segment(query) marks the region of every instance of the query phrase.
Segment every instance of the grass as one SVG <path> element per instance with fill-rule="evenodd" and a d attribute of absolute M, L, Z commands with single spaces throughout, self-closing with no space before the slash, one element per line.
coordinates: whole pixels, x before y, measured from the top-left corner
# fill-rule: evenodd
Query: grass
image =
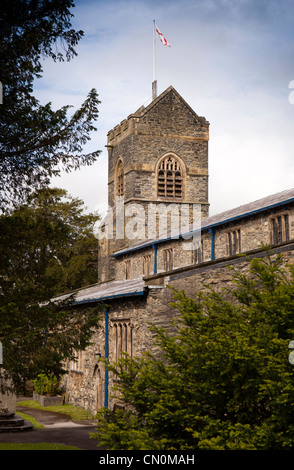
<path fill-rule="evenodd" d="M 32 425 L 33 423 L 34 429 L 40 429 L 45 427 L 40 423 L 33 417 L 29 415 L 19 412 L 17 412 L 17 415 L 21 416 L 22 418 L 31 422 Z"/>
<path fill-rule="evenodd" d="M 30 408 L 41 409 L 49 411 L 59 412 L 60 413 L 69 415 L 71 419 L 76 421 L 81 420 L 85 420 L 94 419 L 90 412 L 82 408 L 77 407 L 73 405 L 67 404 L 62 405 L 58 406 L 42 407 L 37 401 L 31 400 L 26 401 L 21 401 L 16 404 L 20 406 L 24 406 L 28 407 L 28 413 Z M 54 443 L 48 443 L 43 443 L 36 444 L 16 443 L 0 443 L 0 450 L 82 450 L 77 447 Z M 35 429 L 42 428 L 45 427 L 34 418 L 28 414 L 21 413 L 17 411 L 17 414 L 32 423 Z"/>
<path fill-rule="evenodd" d="M 79 407 L 72 405 L 68 404 L 53 406 L 42 407 L 39 402 L 32 400 L 25 401 L 21 401 L 16 404 L 20 406 L 25 406 L 29 408 L 42 409 L 47 411 L 51 411 L 60 413 L 65 414 L 70 416 L 72 420 L 78 421 L 79 420 L 86 420 L 93 419 L 92 415 L 89 411 Z"/>
<path fill-rule="evenodd" d="M 27 444 L 21 443 L 1 444 L 0 442 L 0 450 L 82 450 L 78 448 L 73 446 L 69 446 L 61 444 L 52 443 Z"/>

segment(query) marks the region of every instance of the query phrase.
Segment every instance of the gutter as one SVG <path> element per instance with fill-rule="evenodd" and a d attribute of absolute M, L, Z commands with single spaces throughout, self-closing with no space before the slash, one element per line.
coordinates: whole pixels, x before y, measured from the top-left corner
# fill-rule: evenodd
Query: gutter
<path fill-rule="evenodd" d="M 140 295 L 141 296 L 145 294 L 145 290 L 141 290 L 143 291 L 125 293 L 123 294 L 112 295 L 106 296 L 99 298 L 89 299 L 85 299 L 80 301 L 76 301 L 74 305 L 87 303 L 94 302 L 100 302 L 106 300 L 114 299 L 123 297 L 136 296 Z"/>

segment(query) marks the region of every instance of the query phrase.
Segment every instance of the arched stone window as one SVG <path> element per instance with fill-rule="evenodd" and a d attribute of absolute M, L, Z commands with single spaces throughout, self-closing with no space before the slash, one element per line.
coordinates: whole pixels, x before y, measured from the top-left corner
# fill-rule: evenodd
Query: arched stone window
<path fill-rule="evenodd" d="M 121 159 L 119 159 L 116 166 L 116 173 L 115 171 L 116 177 L 116 195 L 119 196 L 123 196 L 124 194 L 124 172 L 123 163 Z"/>
<path fill-rule="evenodd" d="M 175 156 L 170 154 L 161 159 L 158 167 L 157 176 L 157 188 L 159 197 L 174 198 L 178 199 L 182 198 L 183 192 L 183 171 L 181 165 L 179 161 Z"/>

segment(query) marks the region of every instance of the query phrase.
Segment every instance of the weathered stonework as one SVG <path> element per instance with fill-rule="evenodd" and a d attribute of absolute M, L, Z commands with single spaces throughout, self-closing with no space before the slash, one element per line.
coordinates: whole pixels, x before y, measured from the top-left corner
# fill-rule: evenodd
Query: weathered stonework
<path fill-rule="evenodd" d="M 55 406 L 62 405 L 63 403 L 63 397 L 61 396 L 50 396 L 40 395 L 35 392 L 33 392 L 33 400 L 35 400 L 39 402 L 43 407 L 51 406 Z"/>
<path fill-rule="evenodd" d="M 127 213 L 129 205 L 140 204 L 144 209 L 144 224 L 148 224 L 148 208 L 150 204 L 175 203 L 179 205 L 186 205 L 201 204 L 203 217 L 208 216 L 208 154 L 209 124 L 206 119 L 197 115 L 174 89 L 170 87 L 146 108 L 142 107 L 108 133 L 107 147 L 108 151 L 108 205 L 113 210 L 114 220 L 114 238 L 98 250 L 103 254 L 108 253 L 109 255 L 125 246 L 131 246 L 135 241 L 125 236 L 121 239 L 117 237 L 116 226 L 117 213 L 116 209 L 118 192 L 121 196 L 121 180 L 117 181 L 117 172 L 118 164 L 124 168 L 123 186 L 124 209 Z M 172 155 L 177 159 L 181 167 L 182 175 L 181 198 L 160 196 L 158 192 L 158 162 L 166 155 Z M 100 281 L 110 280 L 115 276 L 112 260 L 105 255 L 98 266 L 98 277 Z M 147 236 L 146 231 L 143 238 L 138 238 L 135 243 Z M 126 215 L 125 225 L 130 219 Z"/>
<path fill-rule="evenodd" d="M 181 204 L 201 204 L 200 227 L 191 229 L 192 237 L 184 236 L 186 232 L 173 233 L 169 230 L 166 234 L 145 239 L 130 239 L 124 235 L 118 239 L 115 222 L 113 238 L 102 238 L 99 242 L 99 284 L 80 290 L 76 295 L 76 309 L 88 302 L 94 304 L 100 302 L 105 306 L 100 328 L 95 333 L 91 346 L 77 355 L 77 361 L 67 365 L 69 372 L 64 378 L 64 385 L 71 402 L 95 412 L 105 405 L 113 407 L 117 400 L 112 393 L 113 377 L 105 371 L 104 358 L 115 363 L 125 352 L 134 357 L 149 351 L 155 351 L 154 338 L 150 328 L 151 324 L 168 328 L 178 312 L 170 306 L 173 296 L 172 288 L 185 291 L 191 296 L 211 285 L 214 289 L 229 288 L 233 286 L 232 266 L 244 274 L 249 268 L 249 260 L 239 254 L 246 254 L 249 258 L 266 255 L 260 244 L 271 245 L 273 254 L 283 253 L 285 263 L 294 263 L 294 190 L 285 191 L 208 218 L 208 122 L 196 114 L 171 86 L 146 108 L 141 108 L 109 132 L 107 145 L 109 153 L 109 205 L 115 214 L 115 204 L 118 191 L 126 215 L 130 205 L 136 202 L 143 206 L 145 230 L 148 223 L 147 213 L 151 203 L 157 204 L 174 202 L 175 198 L 164 198 L 159 195 L 158 169 L 161 159 L 166 155 L 176 158 L 181 170 L 181 198 L 175 201 Z M 126 228 L 132 221 L 132 214 L 127 214 L 124 221 Z M 107 220 L 102 227 L 106 234 L 109 227 Z"/>

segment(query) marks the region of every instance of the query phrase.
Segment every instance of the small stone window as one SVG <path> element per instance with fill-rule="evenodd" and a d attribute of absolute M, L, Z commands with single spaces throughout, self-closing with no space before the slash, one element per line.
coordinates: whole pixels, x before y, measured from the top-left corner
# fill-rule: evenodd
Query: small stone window
<path fill-rule="evenodd" d="M 228 255 L 231 256 L 235 255 L 236 254 L 241 253 L 241 233 L 240 229 L 236 229 L 238 230 L 233 230 L 227 233 L 228 241 Z"/>
<path fill-rule="evenodd" d="M 281 244 L 281 243 L 289 241 L 290 237 L 289 222 L 289 215 L 287 214 L 283 214 L 270 219 L 270 233 L 271 243 L 274 245 Z"/>
<path fill-rule="evenodd" d="M 147 256 L 143 256 L 143 273 L 145 277 L 150 275 L 151 271 L 151 255 L 145 255 Z"/>
<path fill-rule="evenodd" d="M 182 184 L 182 170 L 179 162 L 177 158 L 171 155 L 169 155 L 161 160 L 158 170 L 157 178 L 158 196 L 160 197 L 175 198 L 179 199 L 182 198 L 182 193 L 183 189 Z"/>
<path fill-rule="evenodd" d="M 116 195 L 119 196 L 123 196 L 124 194 L 124 171 L 123 164 L 122 160 L 119 160 L 116 167 Z"/>
<path fill-rule="evenodd" d="M 173 268 L 173 250 L 174 249 L 171 248 L 163 250 L 163 255 L 164 267 L 165 271 L 171 271 Z"/>
<path fill-rule="evenodd" d="M 200 242 L 194 244 L 192 252 L 192 260 L 193 264 L 199 264 L 203 262 L 203 244 L 202 240 L 200 244 Z"/>
<path fill-rule="evenodd" d="M 126 281 L 128 279 L 130 279 L 130 271 L 131 265 L 130 260 L 125 260 L 124 263 L 125 277 Z"/>
<path fill-rule="evenodd" d="M 70 363 L 70 370 L 76 372 L 83 372 L 84 369 L 83 364 L 84 360 L 84 356 L 83 351 L 79 350 L 80 351 L 74 351 L 74 354 L 72 359 Z"/>

